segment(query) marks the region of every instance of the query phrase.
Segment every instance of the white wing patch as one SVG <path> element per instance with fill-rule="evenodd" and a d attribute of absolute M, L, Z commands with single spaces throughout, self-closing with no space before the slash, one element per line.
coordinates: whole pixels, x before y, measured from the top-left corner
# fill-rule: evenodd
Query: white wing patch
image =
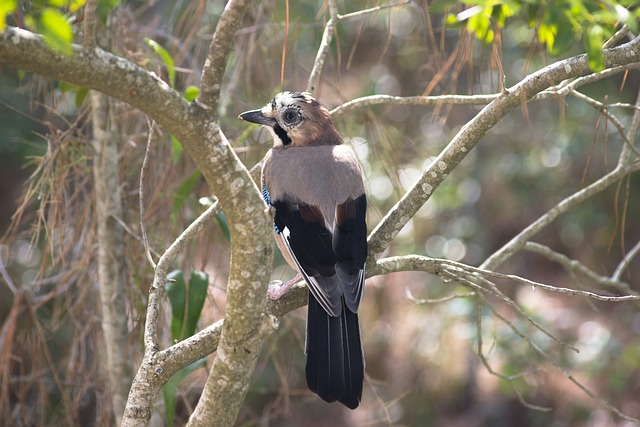
<path fill-rule="evenodd" d="M 327 285 L 324 293 L 323 288 L 318 282 L 316 277 L 308 275 L 299 262 L 289 243 L 290 235 L 290 230 L 286 226 L 279 235 L 282 239 L 288 252 L 308 285 L 310 291 L 325 311 L 331 316 L 335 317 L 339 316 L 342 308 L 342 304 L 338 304 L 337 306 L 332 306 L 327 294 L 330 290 Z M 338 290 L 336 286 L 334 286 L 334 292 Z"/>

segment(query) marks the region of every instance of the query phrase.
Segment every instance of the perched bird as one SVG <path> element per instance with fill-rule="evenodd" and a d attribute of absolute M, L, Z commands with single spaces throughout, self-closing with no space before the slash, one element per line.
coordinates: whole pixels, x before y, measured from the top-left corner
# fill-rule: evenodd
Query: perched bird
<path fill-rule="evenodd" d="M 265 156 L 262 173 L 262 190 L 265 201 L 276 209 L 274 225 L 277 244 L 289 264 L 302 275 L 309 288 L 306 348 L 307 361 L 306 376 L 308 387 L 327 402 L 337 401 L 354 410 L 361 400 L 364 371 L 364 359 L 360 336 L 358 309 L 363 291 L 365 277 L 364 266 L 367 253 L 366 230 L 366 199 L 361 169 L 353 150 L 344 144 L 339 134 L 332 124 L 327 109 L 307 93 L 281 92 L 263 108 L 242 113 L 239 118 L 265 126 L 273 133 L 274 146 Z M 268 294 L 275 299 L 281 296 L 296 282 L 295 278 L 280 288 L 271 286 Z"/>

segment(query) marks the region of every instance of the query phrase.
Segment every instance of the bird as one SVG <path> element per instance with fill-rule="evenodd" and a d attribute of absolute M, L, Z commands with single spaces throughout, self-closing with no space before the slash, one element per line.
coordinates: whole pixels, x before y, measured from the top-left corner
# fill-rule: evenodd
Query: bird
<path fill-rule="evenodd" d="M 281 297 L 301 276 L 309 287 L 305 351 L 307 358 L 305 372 L 308 388 L 327 402 L 337 401 L 352 409 L 358 408 L 362 397 L 365 363 L 361 340 L 358 311 L 364 288 L 367 249 L 366 232 L 366 215 L 367 201 L 361 167 L 353 149 L 346 145 L 331 121 L 328 110 L 308 93 L 285 91 L 278 94 L 262 108 L 241 113 L 238 118 L 264 126 L 272 133 L 274 144 L 264 157 L 261 175 L 261 187 L 265 202 L 275 209 L 274 226 L 276 242 L 288 264 L 300 274 L 286 284 L 276 283 L 269 287 L 268 295 L 273 299 Z"/>

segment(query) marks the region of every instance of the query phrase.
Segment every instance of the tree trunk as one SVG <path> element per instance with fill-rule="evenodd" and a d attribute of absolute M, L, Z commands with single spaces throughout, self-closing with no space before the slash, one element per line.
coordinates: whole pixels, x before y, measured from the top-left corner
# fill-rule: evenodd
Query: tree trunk
<path fill-rule="evenodd" d="M 93 165 L 95 192 L 95 208 L 98 242 L 98 282 L 102 315 L 101 320 L 105 343 L 106 369 L 111 391 L 111 402 L 116 424 L 120 424 L 131 384 L 131 364 L 129 354 L 125 280 L 123 256 L 123 230 L 114 218 L 122 218 L 122 207 L 119 184 L 118 149 L 117 133 L 112 131 L 111 126 L 115 126 L 110 119 L 110 101 L 106 95 L 93 91 L 91 95 L 93 134 L 92 144 L 94 149 Z"/>

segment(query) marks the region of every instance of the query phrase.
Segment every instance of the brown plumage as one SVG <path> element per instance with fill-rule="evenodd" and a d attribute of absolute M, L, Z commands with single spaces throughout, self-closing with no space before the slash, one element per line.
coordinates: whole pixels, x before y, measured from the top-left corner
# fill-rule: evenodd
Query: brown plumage
<path fill-rule="evenodd" d="M 274 137 L 274 146 L 265 156 L 262 174 L 262 187 L 266 202 L 276 208 L 275 221 L 276 241 L 288 263 L 302 275 L 310 288 L 306 346 L 307 360 L 306 375 L 309 388 L 328 402 L 339 401 L 352 409 L 358 406 L 361 399 L 364 365 L 357 312 L 364 285 L 364 264 L 367 252 L 365 215 L 366 211 L 366 199 L 360 166 L 352 149 L 345 145 L 330 120 L 328 110 L 307 94 L 283 91 L 261 110 L 248 111 L 240 115 L 242 119 L 269 127 Z M 282 291 L 270 291 L 270 295 L 280 296 L 287 288 Z"/>

